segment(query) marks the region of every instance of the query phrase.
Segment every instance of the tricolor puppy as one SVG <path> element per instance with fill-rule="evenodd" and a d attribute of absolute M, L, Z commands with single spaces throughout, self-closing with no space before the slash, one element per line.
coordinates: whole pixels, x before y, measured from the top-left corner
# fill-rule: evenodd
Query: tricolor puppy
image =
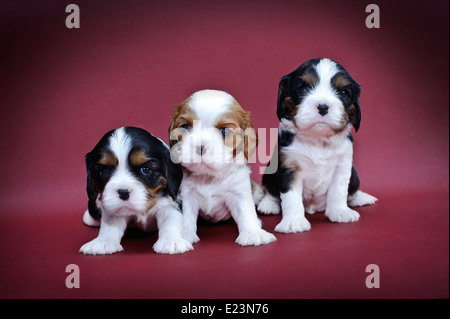
<path fill-rule="evenodd" d="M 271 161 L 278 161 L 278 168 L 275 174 L 264 174 L 262 182 L 266 192 L 258 207 L 259 212 L 266 214 L 280 214 L 280 203 L 283 216 L 281 222 L 276 226 L 275 231 L 286 233 L 299 232 L 310 230 L 310 225 L 303 212 L 311 213 L 325 210 L 325 214 L 332 222 L 353 222 L 359 219 L 359 214 L 347 206 L 359 206 L 372 204 L 378 199 L 359 190 L 359 180 L 356 172 L 352 165 L 353 159 L 353 139 L 350 133 L 352 125 L 356 132 L 359 128 L 361 119 L 360 100 L 360 87 L 343 67 L 330 59 L 312 59 L 281 79 L 278 95 L 277 115 L 280 121 L 278 141 L 278 157 L 274 156 Z"/>
<path fill-rule="evenodd" d="M 229 94 L 222 91 L 210 90 L 204 90 L 195 93 L 175 108 L 171 125 L 169 129 L 172 160 L 181 163 L 183 170 L 183 178 L 180 189 L 184 219 L 184 236 L 191 244 L 200 240 L 197 234 L 197 218 L 199 213 L 204 218 L 213 222 L 225 220 L 232 216 L 237 224 L 240 233 L 235 242 L 243 246 L 266 244 L 276 240 L 274 236 L 261 228 L 261 222 L 258 218 L 255 207 L 254 195 L 256 201 L 262 197 L 262 192 L 258 185 L 251 181 L 250 175 L 251 171 L 247 165 L 247 161 L 256 149 L 257 143 L 257 135 L 250 121 L 249 113 L 245 112 L 235 99 Z"/>
<path fill-rule="evenodd" d="M 160 140 L 143 129 L 132 127 L 123 127 L 106 133 L 90 153 L 86 155 L 87 178 L 88 210 L 84 213 L 83 221 L 90 226 L 101 226 L 98 237 L 82 246 L 80 252 L 87 254 L 111 254 L 123 250 L 120 242 L 128 225 L 136 226 L 144 230 L 150 230 L 159 229 L 159 238 L 153 247 L 155 252 L 169 254 L 182 253 L 193 249 L 192 245 L 182 237 L 182 214 L 176 201 L 182 176 L 181 168 L 170 160 L 170 152 L 167 146 Z"/>

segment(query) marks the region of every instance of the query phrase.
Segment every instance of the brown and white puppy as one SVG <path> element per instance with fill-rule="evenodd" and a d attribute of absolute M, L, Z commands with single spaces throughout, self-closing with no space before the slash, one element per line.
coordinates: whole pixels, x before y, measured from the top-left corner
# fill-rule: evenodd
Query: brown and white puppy
<path fill-rule="evenodd" d="M 334 61 L 322 58 L 309 60 L 291 73 L 283 77 L 279 85 L 277 115 L 280 121 L 277 152 L 270 162 L 277 161 L 278 169 L 274 174 L 264 174 L 262 182 L 266 192 L 258 207 L 258 211 L 265 214 L 279 214 L 281 209 L 283 216 L 282 221 L 276 226 L 275 231 L 286 233 L 309 231 L 311 227 L 303 212 L 311 214 L 318 211 L 324 211 L 329 220 L 335 222 L 353 222 L 359 219 L 359 214 L 347 206 L 359 206 L 372 204 L 378 199 L 359 190 L 359 181 L 356 171 L 353 167 L 353 139 L 350 133 L 352 125 L 357 132 L 361 120 L 360 97 L 360 86 L 341 65 Z"/>
<path fill-rule="evenodd" d="M 193 249 L 192 245 L 182 237 L 182 216 L 177 199 L 179 187 L 182 176 L 181 167 L 170 160 L 170 152 L 168 146 L 159 139 L 142 129 L 133 127 L 123 127 L 107 132 L 90 153 L 86 154 L 88 208 L 83 217 L 83 221 L 90 226 L 100 226 L 98 237 L 83 245 L 80 250 L 81 253 L 94 255 L 115 253 L 123 250 L 120 242 L 128 225 L 136 226 L 144 230 L 159 229 L 159 240 L 153 245 L 154 252 L 169 254 L 182 253 Z"/>
<path fill-rule="evenodd" d="M 180 188 L 184 221 L 184 236 L 191 244 L 200 240 L 196 233 L 198 213 L 204 218 L 213 222 L 226 220 L 232 216 L 237 224 L 240 233 L 235 242 L 243 246 L 266 244 L 276 240 L 275 236 L 263 230 L 255 209 L 254 195 L 257 202 L 259 186 L 251 181 L 249 168 L 247 162 L 256 149 L 257 143 L 257 135 L 250 120 L 249 113 L 244 111 L 235 99 L 226 92 L 214 90 L 203 90 L 193 94 L 176 108 L 173 114 L 172 124 L 169 129 L 172 161 L 181 163 L 183 170 L 183 178 Z M 252 187 L 254 191 L 252 196 Z"/>

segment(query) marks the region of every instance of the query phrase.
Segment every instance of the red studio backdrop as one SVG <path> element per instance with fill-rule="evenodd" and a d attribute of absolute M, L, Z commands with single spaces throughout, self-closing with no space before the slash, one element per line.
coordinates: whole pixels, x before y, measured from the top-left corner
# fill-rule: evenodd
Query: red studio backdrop
<path fill-rule="evenodd" d="M 380 28 L 367 28 L 366 1 L 257 1 L 105 1 L 18 1 L 0 3 L 0 122 L 0 197 L 0 298 L 429 298 L 449 298 L 449 1 L 375 1 L 379 8 Z M 98 230 L 83 225 L 82 218 L 86 205 L 84 156 L 107 130 L 127 125 L 143 127 L 166 142 L 173 107 L 199 89 L 220 89 L 231 93 L 250 114 L 260 136 L 260 153 L 251 165 L 253 178 L 259 183 L 271 149 L 269 130 L 277 128 L 276 103 L 279 78 L 314 57 L 328 57 L 341 63 L 362 87 L 361 103 L 362 119 L 360 130 L 354 136 L 354 163 L 361 179 L 361 189 L 380 199 L 375 205 L 357 208 L 362 217 L 357 223 L 337 224 L 329 222 L 322 212 L 307 217 L 312 225 L 311 231 L 297 234 L 276 234 L 278 242 L 258 247 L 241 247 L 236 244 L 237 228 L 233 221 L 214 225 L 201 222 L 198 233 L 201 240 L 190 253 L 170 256 L 155 254 L 151 249 L 157 235 L 129 235 L 121 241 L 125 251 L 109 256 L 85 256 L 77 252 L 81 245 L 96 237 Z M 80 288 L 66 288 L 66 266 L 76 264 L 80 271 Z M 68 28 L 66 8 L 71 2 L 79 6 L 80 28 Z M 366 267 L 373 264 L 379 267 L 380 288 L 368 288 Z M 281 216 L 261 216 L 264 228 L 272 233 Z"/>

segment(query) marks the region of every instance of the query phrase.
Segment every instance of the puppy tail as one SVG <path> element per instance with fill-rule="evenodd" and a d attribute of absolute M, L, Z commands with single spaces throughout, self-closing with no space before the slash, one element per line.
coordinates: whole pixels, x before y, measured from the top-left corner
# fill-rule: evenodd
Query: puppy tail
<path fill-rule="evenodd" d="M 375 203 L 378 199 L 373 196 L 358 190 L 356 193 L 351 196 L 348 197 L 348 205 L 353 207 L 360 206 L 371 205 Z"/>
<path fill-rule="evenodd" d="M 252 195 L 254 202 L 255 206 L 257 206 L 260 202 L 262 199 L 264 195 L 264 192 L 261 186 L 251 179 L 251 185 Z"/>
<path fill-rule="evenodd" d="M 83 216 L 83 221 L 85 225 L 92 227 L 99 227 L 100 225 L 100 221 L 95 219 L 90 215 L 89 210 L 86 210 Z"/>

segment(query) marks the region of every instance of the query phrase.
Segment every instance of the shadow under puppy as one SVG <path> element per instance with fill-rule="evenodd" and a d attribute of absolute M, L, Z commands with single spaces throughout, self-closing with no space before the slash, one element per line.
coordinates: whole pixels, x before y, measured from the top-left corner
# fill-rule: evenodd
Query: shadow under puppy
<path fill-rule="evenodd" d="M 84 223 L 90 226 L 100 226 L 98 237 L 82 246 L 80 252 L 86 254 L 111 254 L 123 250 L 120 242 L 128 225 L 137 227 L 145 231 L 159 229 L 159 238 L 152 248 L 158 253 L 171 254 L 182 253 L 193 249 L 192 245 L 182 237 L 182 214 L 176 201 L 182 176 L 181 167 L 170 160 L 170 152 L 166 144 L 143 129 L 132 127 L 122 127 L 106 133 L 90 153 L 86 154 L 88 208 L 83 217 Z"/>
<path fill-rule="evenodd" d="M 275 236 L 263 230 L 255 209 L 255 205 L 263 195 L 259 186 L 251 180 L 250 175 L 251 171 L 246 162 L 256 150 L 257 142 L 257 135 L 250 120 L 249 113 L 244 111 L 235 99 L 226 92 L 214 90 L 203 90 L 195 93 L 175 108 L 171 125 L 169 130 L 172 160 L 181 164 L 183 168 L 183 178 L 180 188 L 180 195 L 182 202 L 184 222 L 184 236 L 191 244 L 200 240 L 197 234 L 197 220 L 199 213 L 204 219 L 214 222 L 226 220 L 232 216 L 238 226 L 239 234 L 235 242 L 243 246 L 267 244 L 276 240 Z"/>
<path fill-rule="evenodd" d="M 279 85 L 277 113 L 280 122 L 277 148 L 262 180 L 266 194 L 259 204 L 258 211 L 264 214 L 279 214 L 281 204 L 282 220 L 276 227 L 275 231 L 286 233 L 308 231 L 312 227 L 304 215 L 305 211 L 310 214 L 323 210 L 331 222 L 353 222 L 358 220 L 361 215 L 347 206 L 361 206 L 375 203 L 376 198 L 359 190 L 359 178 L 353 166 L 353 139 L 350 133 L 352 125 L 356 132 L 359 128 L 361 119 L 360 98 L 360 87 L 345 69 L 338 63 L 329 59 L 321 58 L 307 61 L 294 71 L 282 78 Z"/>

